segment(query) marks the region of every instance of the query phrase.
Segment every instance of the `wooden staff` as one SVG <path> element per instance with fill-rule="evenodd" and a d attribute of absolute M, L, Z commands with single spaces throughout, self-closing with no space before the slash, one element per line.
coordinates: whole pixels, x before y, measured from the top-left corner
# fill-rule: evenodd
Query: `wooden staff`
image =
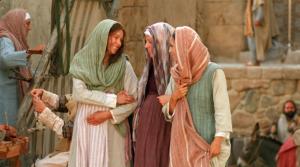
<path fill-rule="evenodd" d="M 288 3 L 288 49 L 290 50 L 288 50 L 290 53 L 291 49 L 291 39 L 292 25 L 292 0 L 289 0 Z"/>

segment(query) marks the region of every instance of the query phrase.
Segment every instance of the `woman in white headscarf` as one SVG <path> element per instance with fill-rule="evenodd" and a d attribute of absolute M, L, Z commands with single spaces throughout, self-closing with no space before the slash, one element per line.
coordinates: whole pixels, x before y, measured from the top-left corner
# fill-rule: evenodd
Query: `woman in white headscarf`
<path fill-rule="evenodd" d="M 139 102 L 138 107 L 135 113 L 134 135 L 135 145 L 135 160 L 134 167 L 167 167 L 169 163 L 169 148 L 170 142 L 171 124 L 165 121 L 163 113 L 161 112 L 162 106 L 158 101 L 157 97 L 165 93 L 170 77 L 170 67 L 169 42 L 168 42 L 174 30 L 173 27 L 166 23 L 157 23 L 147 27 L 144 33 L 145 42 L 146 64 L 139 85 L 139 95 L 138 100 Z"/>

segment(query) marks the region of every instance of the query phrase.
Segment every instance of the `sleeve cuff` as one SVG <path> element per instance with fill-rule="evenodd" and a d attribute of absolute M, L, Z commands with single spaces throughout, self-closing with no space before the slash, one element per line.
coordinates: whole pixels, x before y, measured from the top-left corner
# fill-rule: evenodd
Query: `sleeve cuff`
<path fill-rule="evenodd" d="M 49 106 L 55 108 L 56 110 L 59 106 L 59 96 L 53 93 L 47 91 L 43 91 L 42 100 L 44 102 Z"/>
<path fill-rule="evenodd" d="M 106 96 L 106 100 L 105 105 L 106 103 L 109 107 L 113 108 L 116 108 L 117 104 L 117 95 L 113 94 L 107 94 Z"/>
<path fill-rule="evenodd" d="M 111 123 L 113 124 L 117 124 L 119 122 L 115 119 L 117 118 L 115 117 L 112 110 L 108 111 L 110 112 L 112 116 Z"/>
<path fill-rule="evenodd" d="M 219 136 L 217 137 L 223 137 L 227 139 L 230 139 L 230 133 L 228 132 L 216 132 L 215 135 L 215 137 Z"/>
<path fill-rule="evenodd" d="M 26 52 L 27 51 L 19 51 L 15 52 L 17 54 L 15 55 L 19 57 L 16 58 L 16 61 L 22 62 L 24 63 L 20 63 L 20 66 L 28 66 L 29 63 L 28 60 L 30 57 Z"/>
<path fill-rule="evenodd" d="M 163 115 L 165 115 L 165 119 L 168 121 L 172 121 L 172 120 L 174 116 L 176 111 L 174 110 L 172 114 L 169 113 L 169 103 L 167 103 L 164 107 L 163 105 L 163 109 L 165 114 Z"/>
<path fill-rule="evenodd" d="M 43 123 L 47 127 L 53 130 L 57 135 L 62 136 L 62 128 L 64 124 L 64 121 L 55 114 L 48 108 L 45 108 L 37 117 L 39 121 Z"/>

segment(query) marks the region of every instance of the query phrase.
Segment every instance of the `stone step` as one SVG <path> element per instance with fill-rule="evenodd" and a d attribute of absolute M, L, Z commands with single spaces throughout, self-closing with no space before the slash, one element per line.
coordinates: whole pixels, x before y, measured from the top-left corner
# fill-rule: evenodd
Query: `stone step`
<path fill-rule="evenodd" d="M 285 59 L 284 64 L 300 64 L 300 50 L 295 50 L 297 51 L 288 51 L 287 55 Z"/>
<path fill-rule="evenodd" d="M 284 62 L 287 55 L 288 49 L 286 46 L 278 42 L 274 41 L 273 42 L 273 47 L 269 49 L 265 60 L 261 63 L 268 64 L 280 64 Z M 251 60 L 251 52 L 249 51 L 243 51 L 245 52 L 240 52 L 239 61 L 242 63 L 246 63 Z"/>
<path fill-rule="evenodd" d="M 250 79 L 268 79 L 266 80 L 275 79 L 300 79 L 300 64 L 262 64 L 259 66 L 245 66 L 244 64 L 240 63 L 219 63 L 223 69 L 227 78 L 230 79 L 241 79 L 245 78 Z"/>

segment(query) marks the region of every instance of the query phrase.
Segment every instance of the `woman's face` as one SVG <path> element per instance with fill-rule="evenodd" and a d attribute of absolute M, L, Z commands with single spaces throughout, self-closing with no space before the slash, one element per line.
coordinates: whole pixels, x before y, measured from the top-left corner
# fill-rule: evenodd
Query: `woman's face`
<path fill-rule="evenodd" d="M 27 21 L 26 19 L 24 24 L 25 28 L 26 34 L 27 35 L 31 29 L 31 21 L 29 18 Z"/>
<path fill-rule="evenodd" d="M 109 55 L 113 55 L 117 53 L 120 48 L 121 48 L 123 39 L 124 38 L 124 34 L 123 30 L 119 29 L 121 30 L 117 30 L 111 33 L 110 33 L 108 41 L 107 52 L 108 50 Z"/>
<path fill-rule="evenodd" d="M 173 37 L 171 37 L 169 41 L 169 52 L 172 64 L 172 66 L 176 64 L 177 64 L 177 54 L 175 45 L 175 41 Z"/>
<path fill-rule="evenodd" d="M 150 58 L 153 58 L 153 40 L 151 36 L 147 35 L 145 35 L 145 45 L 144 46 L 147 51 L 148 54 Z"/>

